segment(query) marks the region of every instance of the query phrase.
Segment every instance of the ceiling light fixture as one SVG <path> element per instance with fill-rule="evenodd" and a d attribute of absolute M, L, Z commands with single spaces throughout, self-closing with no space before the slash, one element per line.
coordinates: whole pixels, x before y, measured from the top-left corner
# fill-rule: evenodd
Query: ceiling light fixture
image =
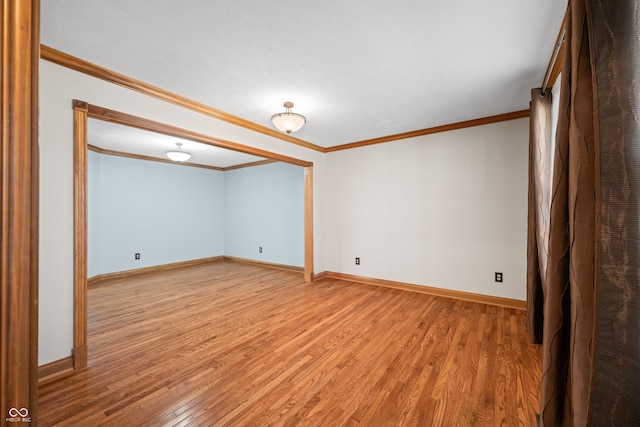
<path fill-rule="evenodd" d="M 166 152 L 167 157 L 172 160 L 178 162 L 183 162 L 187 160 L 191 157 L 191 154 L 187 152 L 181 150 L 181 146 L 184 144 L 178 142 L 177 144 L 176 142 L 177 150 L 173 150 L 167 151 Z"/>
<path fill-rule="evenodd" d="M 293 113 L 291 109 L 295 105 L 291 102 L 284 102 L 285 112 L 280 113 L 276 114 L 271 117 L 273 124 L 277 129 L 288 134 L 289 134 L 298 130 L 306 123 L 306 119 L 302 114 Z"/>

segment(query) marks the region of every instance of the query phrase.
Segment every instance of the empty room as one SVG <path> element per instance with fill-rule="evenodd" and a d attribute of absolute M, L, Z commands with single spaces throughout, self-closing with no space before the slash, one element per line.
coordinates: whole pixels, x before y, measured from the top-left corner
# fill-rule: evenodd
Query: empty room
<path fill-rule="evenodd" d="M 494 426 L 640 426 L 640 358 L 640 306 L 638 232 L 640 127 L 638 119 L 639 2 L 563 1 L 340 2 L 158 1 L 4 0 L 3 13 L 2 260 L 2 424 L 53 426 Z"/>

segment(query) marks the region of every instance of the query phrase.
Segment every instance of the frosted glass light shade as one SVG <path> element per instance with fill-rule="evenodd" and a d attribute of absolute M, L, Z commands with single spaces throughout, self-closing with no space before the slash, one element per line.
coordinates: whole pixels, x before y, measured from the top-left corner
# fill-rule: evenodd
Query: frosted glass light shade
<path fill-rule="evenodd" d="M 187 152 L 182 151 L 181 149 L 182 143 L 176 143 L 177 149 L 178 150 L 174 150 L 166 151 L 165 153 L 169 159 L 178 162 L 183 162 L 187 160 L 191 157 L 191 154 Z"/>
<path fill-rule="evenodd" d="M 178 162 L 183 162 L 187 160 L 191 157 L 191 154 L 183 151 L 167 151 L 166 154 L 169 159 Z"/>
<path fill-rule="evenodd" d="M 284 102 L 285 112 L 276 114 L 271 117 L 272 122 L 275 127 L 282 132 L 288 133 L 288 134 L 296 131 L 300 129 L 306 122 L 306 118 L 302 115 L 292 112 L 291 109 L 293 106 L 293 102 Z"/>

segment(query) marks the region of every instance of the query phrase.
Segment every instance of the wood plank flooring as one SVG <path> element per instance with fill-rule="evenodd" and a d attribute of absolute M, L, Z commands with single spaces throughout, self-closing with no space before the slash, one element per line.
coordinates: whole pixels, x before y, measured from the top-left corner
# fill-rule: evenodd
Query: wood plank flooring
<path fill-rule="evenodd" d="M 222 260 L 211 264 L 125 280 L 113 280 L 89 290 L 88 369 L 39 388 L 39 425 L 44 426 L 434 426 L 534 426 L 537 409 L 540 360 L 538 348 L 527 343 L 523 311 L 329 279 L 306 285 L 301 274 Z"/>

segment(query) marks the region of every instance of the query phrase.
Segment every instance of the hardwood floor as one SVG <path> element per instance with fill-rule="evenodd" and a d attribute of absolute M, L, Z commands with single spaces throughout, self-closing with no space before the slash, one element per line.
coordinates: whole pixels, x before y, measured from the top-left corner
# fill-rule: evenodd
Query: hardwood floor
<path fill-rule="evenodd" d="M 535 425 L 541 362 L 537 347 L 527 344 L 523 311 L 329 279 L 309 284 L 303 282 L 302 274 L 227 261 L 202 266 L 111 282 L 89 289 L 88 369 L 39 388 L 39 425 L 44 426 L 239 426 L 300 425 L 323 426 L 358 425 L 368 426 Z"/>

